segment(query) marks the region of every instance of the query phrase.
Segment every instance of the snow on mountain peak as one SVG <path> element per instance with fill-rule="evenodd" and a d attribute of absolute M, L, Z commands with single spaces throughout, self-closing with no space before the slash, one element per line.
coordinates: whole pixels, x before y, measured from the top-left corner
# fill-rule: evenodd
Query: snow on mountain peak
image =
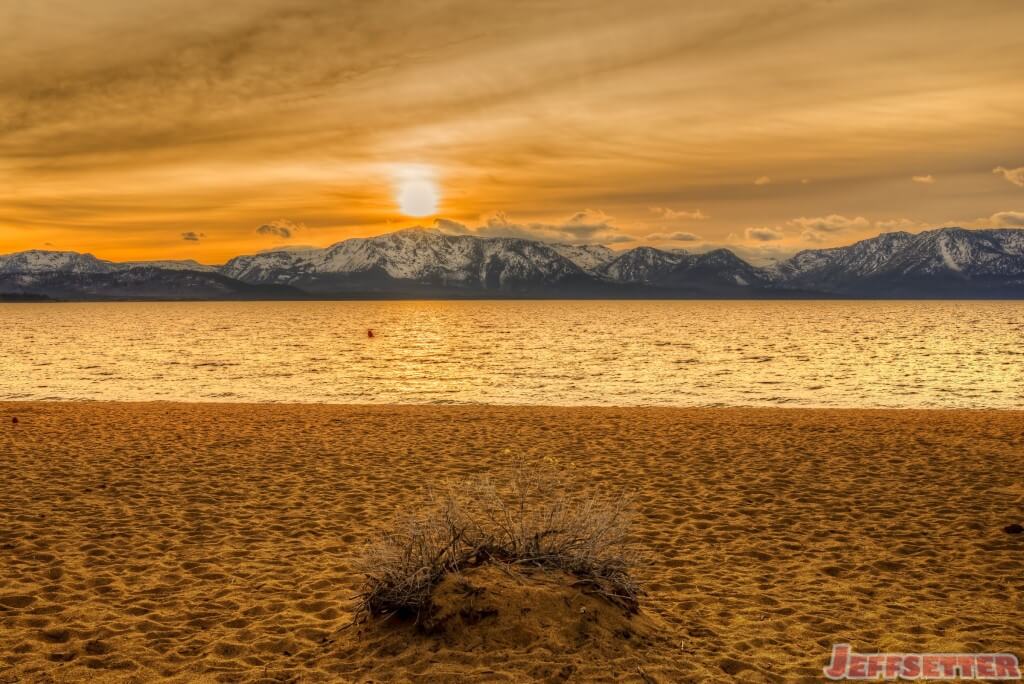
<path fill-rule="evenodd" d="M 297 283 L 345 275 L 378 273 L 391 279 L 461 285 L 500 286 L 508 282 L 526 283 L 532 278 L 541 282 L 583 272 L 582 268 L 547 244 L 515 238 L 488 238 L 466 235 L 449 235 L 434 229 L 414 228 L 368 238 L 351 238 L 324 249 L 301 252 L 275 252 L 234 258 L 221 270 L 224 274 L 251 282 Z"/>
<path fill-rule="evenodd" d="M 59 272 L 74 273 L 103 273 L 112 271 L 116 268 L 111 262 L 100 260 L 93 255 L 67 251 L 28 250 L 23 252 L 5 255 L 0 255 L 0 273 L 16 273 L 29 274 Z"/>
<path fill-rule="evenodd" d="M 92 274 L 110 273 L 133 268 L 147 267 L 167 270 L 216 272 L 218 268 L 204 265 L 192 260 L 137 261 L 133 262 L 115 262 L 99 259 L 91 254 L 63 251 L 30 250 L 0 256 L 0 273 L 38 274 L 45 273 Z"/>
<path fill-rule="evenodd" d="M 556 243 L 549 245 L 552 249 L 573 263 L 586 272 L 594 274 L 602 267 L 611 261 L 617 256 L 614 251 L 603 245 L 573 245 Z"/>
<path fill-rule="evenodd" d="M 115 263 L 88 254 L 34 250 L 0 256 L 0 285 L 22 292 L 45 280 L 58 297 L 66 296 L 59 283 L 117 280 L 117 292 L 130 292 L 145 280 L 180 283 L 201 273 L 240 280 L 247 286 L 292 286 L 284 291 L 336 295 L 344 293 L 387 293 L 421 297 L 460 293 L 475 296 L 493 292 L 575 296 L 634 296 L 640 293 L 676 296 L 734 296 L 742 290 L 787 297 L 787 293 L 879 297 L 1024 296 L 1024 229 L 967 230 L 950 226 L 914 234 L 903 232 L 886 233 L 842 247 L 804 251 L 764 269 L 753 266 L 725 248 L 697 254 L 643 246 L 618 252 L 601 245 L 550 244 L 521 238 L 447 234 L 435 229 L 419 227 L 373 237 L 348 239 L 325 248 L 286 249 L 236 257 L 218 269 L 189 260 Z M 175 281 L 169 271 L 185 272 Z"/>

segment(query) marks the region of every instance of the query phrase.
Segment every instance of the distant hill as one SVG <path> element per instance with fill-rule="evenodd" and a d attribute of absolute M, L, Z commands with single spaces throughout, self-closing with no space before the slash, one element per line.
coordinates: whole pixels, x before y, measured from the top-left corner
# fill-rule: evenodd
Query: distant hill
<path fill-rule="evenodd" d="M 1024 297 L 1024 229 L 967 230 L 959 228 L 942 228 L 914 234 L 904 232 L 888 233 L 845 247 L 804 251 L 766 270 L 774 287 L 780 289 L 797 288 L 829 294 L 870 298 L 1019 298 Z"/>
<path fill-rule="evenodd" d="M 111 263 L 88 254 L 34 250 L 0 256 L 0 295 L 6 298 L 44 297 L 71 300 L 124 299 L 228 299 L 493 297 L 498 298 L 769 298 L 844 297 L 873 298 L 1024 298 L 1024 230 L 942 228 L 914 234 L 904 232 L 888 233 L 844 247 L 804 251 L 769 267 L 755 267 L 725 248 L 699 254 L 643 247 L 617 252 L 600 245 L 562 245 L 522 239 L 449 235 L 430 229 L 408 229 L 371 238 L 352 238 L 323 249 L 282 250 L 237 257 L 218 268 L 189 261 Z"/>

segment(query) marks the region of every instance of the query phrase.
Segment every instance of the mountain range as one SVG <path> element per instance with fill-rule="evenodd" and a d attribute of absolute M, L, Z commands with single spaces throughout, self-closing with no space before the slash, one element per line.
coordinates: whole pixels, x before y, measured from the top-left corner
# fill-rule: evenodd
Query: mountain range
<path fill-rule="evenodd" d="M 1024 230 L 942 228 L 916 233 L 890 232 L 843 247 L 803 251 L 765 268 L 751 265 L 726 248 L 700 253 L 642 247 L 617 252 L 601 245 L 565 245 L 515 238 L 486 238 L 414 228 L 368 238 L 352 238 L 323 249 L 282 250 L 236 257 L 221 266 L 206 266 L 193 261 L 111 262 L 83 253 L 33 250 L 0 256 L 0 300 L 206 299 L 399 298 L 914 298 L 1024 298 Z"/>

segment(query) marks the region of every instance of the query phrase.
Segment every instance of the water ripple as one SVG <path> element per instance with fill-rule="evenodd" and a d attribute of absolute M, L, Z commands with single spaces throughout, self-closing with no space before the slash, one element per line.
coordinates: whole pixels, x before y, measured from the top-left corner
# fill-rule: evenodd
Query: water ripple
<path fill-rule="evenodd" d="M 588 405 L 931 407 L 1020 408 L 1024 405 L 1024 371 L 1021 363 L 1023 302 L 254 302 L 244 303 L 0 304 L 0 399 L 64 399 L 374 403 L 466 403 Z"/>

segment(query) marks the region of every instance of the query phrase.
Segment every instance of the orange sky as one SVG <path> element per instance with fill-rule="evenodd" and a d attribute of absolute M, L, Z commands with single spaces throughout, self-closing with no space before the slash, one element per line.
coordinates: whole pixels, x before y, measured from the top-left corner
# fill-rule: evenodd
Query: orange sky
<path fill-rule="evenodd" d="M 32 248 L 85 250 L 111 259 L 194 258 L 207 262 L 287 244 L 318 245 L 418 224 L 490 235 L 523 235 L 555 240 L 604 242 L 618 248 L 644 244 L 700 250 L 725 244 L 758 261 L 810 247 L 844 244 L 882 231 L 943 225 L 1024 226 L 1024 55 L 1019 45 L 1024 6 L 1019 0 L 844 0 L 706 3 L 688 0 L 467 2 L 463 1 L 206 0 L 38 0 L 0 4 L 0 253 Z M 419 219 L 403 215 L 395 201 L 411 173 L 437 187 L 437 212 Z"/>

